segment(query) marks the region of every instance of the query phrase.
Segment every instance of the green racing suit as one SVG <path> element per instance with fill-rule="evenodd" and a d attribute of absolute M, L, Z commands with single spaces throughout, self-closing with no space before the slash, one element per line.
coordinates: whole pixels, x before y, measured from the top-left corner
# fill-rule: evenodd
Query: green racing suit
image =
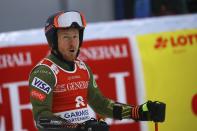
<path fill-rule="evenodd" d="M 53 100 L 53 92 L 56 81 L 56 80 L 55 76 L 53 72 L 48 66 L 42 65 L 38 65 L 32 70 L 30 74 L 29 79 L 30 92 L 34 95 L 39 91 L 42 92 L 36 88 L 31 84 L 34 80 L 34 78 L 40 79 L 50 86 L 51 90 L 51 92 L 47 94 L 46 92 L 42 97 L 43 92 L 42 94 L 41 92 L 41 97 L 38 97 L 41 99 L 35 99 L 35 97 L 30 96 L 30 100 L 31 102 L 33 107 L 33 111 L 34 119 L 36 120 L 41 116 L 54 116 L 54 114 L 52 110 Z M 105 117 L 114 118 L 113 111 L 113 107 L 116 102 L 103 96 L 99 89 L 93 76 L 93 74 L 91 70 L 87 64 L 85 64 L 89 73 L 90 78 L 88 83 L 87 94 L 87 101 L 90 106 L 94 111 L 100 115 Z M 73 71 L 73 67 L 69 62 L 65 62 L 57 58 L 55 55 L 51 54 L 46 58 L 53 62 L 57 65 L 65 70 L 69 71 Z M 122 118 L 131 118 L 131 106 L 126 104 L 121 104 L 122 111 L 121 114 Z"/>

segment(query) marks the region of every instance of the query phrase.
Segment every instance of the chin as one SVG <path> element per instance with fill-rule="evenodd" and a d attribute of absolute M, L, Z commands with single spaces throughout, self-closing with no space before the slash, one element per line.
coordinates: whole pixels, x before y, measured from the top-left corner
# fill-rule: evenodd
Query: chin
<path fill-rule="evenodd" d="M 72 62 L 75 61 L 76 58 L 72 58 L 64 57 L 64 60 Z"/>

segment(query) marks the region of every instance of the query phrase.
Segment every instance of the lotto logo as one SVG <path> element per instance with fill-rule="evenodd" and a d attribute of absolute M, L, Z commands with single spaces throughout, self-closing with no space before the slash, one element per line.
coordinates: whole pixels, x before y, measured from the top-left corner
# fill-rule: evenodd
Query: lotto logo
<path fill-rule="evenodd" d="M 48 94 L 51 92 L 51 87 L 46 83 L 37 77 L 34 77 L 33 81 L 32 82 L 32 86 L 33 86 Z"/>
<path fill-rule="evenodd" d="M 190 45 L 189 46 L 195 45 L 197 41 L 197 34 L 187 34 L 185 35 L 171 36 L 165 37 L 161 36 L 156 39 L 156 45 L 155 43 L 154 48 L 158 49 L 163 48 L 165 48 L 169 46 L 173 47 L 174 48 L 179 47 L 183 46 L 182 47 Z"/>

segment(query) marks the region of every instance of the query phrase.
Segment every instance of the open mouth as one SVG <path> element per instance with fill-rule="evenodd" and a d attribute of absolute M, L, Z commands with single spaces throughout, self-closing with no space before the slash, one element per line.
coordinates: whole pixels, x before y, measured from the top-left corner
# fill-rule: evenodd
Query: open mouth
<path fill-rule="evenodd" d="M 76 51 L 73 49 L 68 50 L 72 53 L 74 53 Z"/>

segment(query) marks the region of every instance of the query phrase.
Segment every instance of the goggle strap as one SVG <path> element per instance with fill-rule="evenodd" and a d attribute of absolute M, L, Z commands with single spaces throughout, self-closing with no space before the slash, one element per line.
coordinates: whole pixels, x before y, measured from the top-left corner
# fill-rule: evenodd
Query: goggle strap
<path fill-rule="evenodd" d="M 59 27 L 58 20 L 59 16 L 65 12 L 60 12 L 59 14 L 55 16 L 54 21 L 54 25 L 55 27 Z"/>
<path fill-rule="evenodd" d="M 83 26 L 86 27 L 86 21 L 84 15 L 80 12 L 81 17 Z"/>

